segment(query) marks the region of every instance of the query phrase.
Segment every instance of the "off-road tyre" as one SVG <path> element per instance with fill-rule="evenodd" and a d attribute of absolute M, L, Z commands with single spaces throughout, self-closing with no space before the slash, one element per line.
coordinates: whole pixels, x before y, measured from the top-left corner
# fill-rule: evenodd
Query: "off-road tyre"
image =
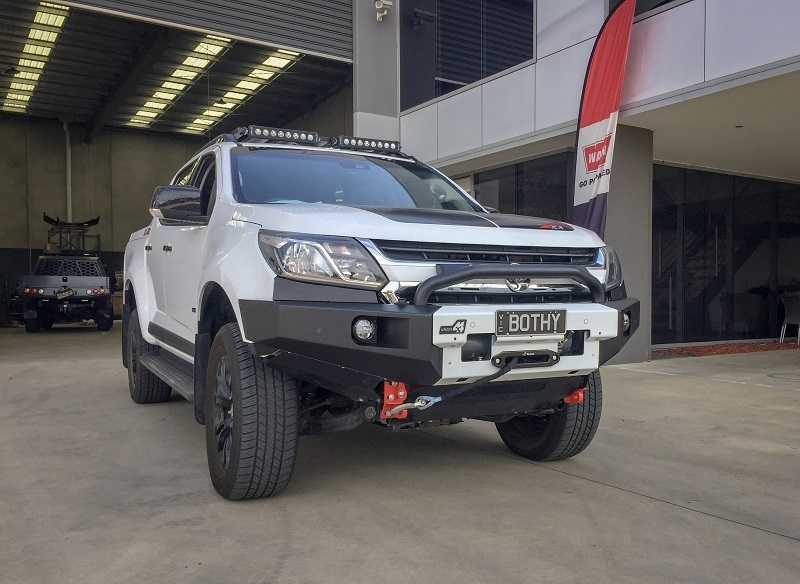
<path fill-rule="evenodd" d="M 129 388 L 131 399 L 138 404 L 148 404 L 166 402 L 171 396 L 171 387 L 141 364 L 139 356 L 158 349 L 143 338 L 137 311 L 133 310 L 131 314 L 128 329 L 128 340 L 127 345 L 129 366 L 128 371 Z"/>
<path fill-rule="evenodd" d="M 268 497 L 282 492 L 290 480 L 297 452 L 299 432 L 298 413 L 298 382 L 284 373 L 269 367 L 265 360 L 253 354 L 242 338 L 237 323 L 229 323 L 222 327 L 213 340 L 209 356 L 205 392 L 205 422 L 208 465 L 213 486 L 220 495 L 229 500 L 240 500 Z"/>
<path fill-rule="evenodd" d="M 572 457 L 584 450 L 592 440 L 598 428 L 602 407 L 602 385 L 599 371 L 595 371 L 587 377 L 587 386 L 582 404 L 564 404 L 562 409 L 544 417 L 526 416 L 517 416 L 507 421 L 496 424 L 500 436 L 509 449 L 520 456 L 537 461 L 552 461 Z"/>
<path fill-rule="evenodd" d="M 26 332 L 30 333 L 34 333 L 39 332 L 39 324 L 37 319 L 29 319 L 24 319 L 24 324 Z"/>
<path fill-rule="evenodd" d="M 110 330 L 113 325 L 113 317 L 106 317 L 98 316 L 94 318 L 97 330 L 105 332 Z"/>

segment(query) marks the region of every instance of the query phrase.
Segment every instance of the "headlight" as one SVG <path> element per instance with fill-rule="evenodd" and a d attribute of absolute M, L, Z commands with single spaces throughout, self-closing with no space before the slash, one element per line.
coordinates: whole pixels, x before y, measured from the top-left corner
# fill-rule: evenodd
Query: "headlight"
<path fill-rule="evenodd" d="M 339 237 L 293 234 L 284 234 L 261 230 L 259 234 L 259 245 L 266 260 L 279 275 L 295 279 L 321 283 L 346 285 L 371 289 L 380 289 L 389 281 L 373 258 L 353 239 Z"/>
<path fill-rule="evenodd" d="M 604 258 L 604 263 L 606 271 L 606 280 L 605 285 L 606 291 L 610 291 L 620 286 L 623 281 L 621 264 L 617 254 L 613 248 L 609 247 L 604 247 L 602 251 Z"/>

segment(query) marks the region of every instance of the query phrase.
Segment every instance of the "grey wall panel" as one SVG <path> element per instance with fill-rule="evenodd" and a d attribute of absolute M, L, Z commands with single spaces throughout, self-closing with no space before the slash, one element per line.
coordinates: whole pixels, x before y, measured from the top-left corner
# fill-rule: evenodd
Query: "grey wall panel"
<path fill-rule="evenodd" d="M 89 144 L 84 142 L 85 135 L 80 127 L 71 127 L 73 218 L 80 221 L 100 215 L 101 221 L 92 233 L 101 234 L 103 251 L 123 252 L 131 232 L 147 225 L 151 220 L 147 204 L 155 187 L 168 182 L 174 174 L 206 141 L 202 138 L 177 137 L 116 130 L 104 130 Z M 13 148 L 0 149 L 0 202 L 4 214 L 0 226 L 0 248 L 32 249 L 33 257 L 38 254 L 47 238 L 47 226 L 42 219 L 42 212 L 54 217 L 66 218 L 66 193 L 65 134 L 60 124 L 47 121 L 27 120 L 22 116 L 1 115 L 0 120 L 0 144 L 14 144 Z M 0 273 L 7 272 L 0 264 Z"/>
<path fill-rule="evenodd" d="M 245 39 L 349 61 L 352 57 L 352 0 L 211 0 L 200 2 L 184 0 L 82 0 L 69 2 L 75 6 L 114 12 L 125 15 L 211 31 L 241 39 Z"/>

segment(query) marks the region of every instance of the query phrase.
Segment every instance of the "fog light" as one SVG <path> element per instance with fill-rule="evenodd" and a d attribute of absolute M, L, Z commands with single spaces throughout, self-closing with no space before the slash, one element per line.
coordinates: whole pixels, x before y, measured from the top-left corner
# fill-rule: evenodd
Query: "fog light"
<path fill-rule="evenodd" d="M 630 317 L 629 313 L 624 313 L 623 316 L 623 332 L 626 333 L 630 330 L 631 323 L 630 322 Z"/>
<path fill-rule="evenodd" d="M 375 341 L 377 329 L 375 320 L 373 318 L 365 317 L 358 317 L 353 321 L 352 332 L 353 336 L 356 341 L 362 343 L 371 343 Z"/>

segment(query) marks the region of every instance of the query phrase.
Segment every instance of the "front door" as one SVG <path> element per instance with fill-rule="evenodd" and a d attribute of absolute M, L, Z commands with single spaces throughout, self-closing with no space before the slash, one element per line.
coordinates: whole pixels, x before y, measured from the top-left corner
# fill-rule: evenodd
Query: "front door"
<path fill-rule="evenodd" d="M 168 246 L 171 250 L 165 255 L 166 279 L 165 277 L 167 311 L 173 322 L 174 332 L 186 340 L 193 343 L 197 328 L 199 292 L 203 253 L 208 229 L 206 225 L 182 225 L 168 228 Z M 207 220 L 210 216 L 216 195 L 216 167 L 214 155 L 210 154 L 203 157 L 197 167 L 190 183 L 201 190 L 202 213 Z"/>

